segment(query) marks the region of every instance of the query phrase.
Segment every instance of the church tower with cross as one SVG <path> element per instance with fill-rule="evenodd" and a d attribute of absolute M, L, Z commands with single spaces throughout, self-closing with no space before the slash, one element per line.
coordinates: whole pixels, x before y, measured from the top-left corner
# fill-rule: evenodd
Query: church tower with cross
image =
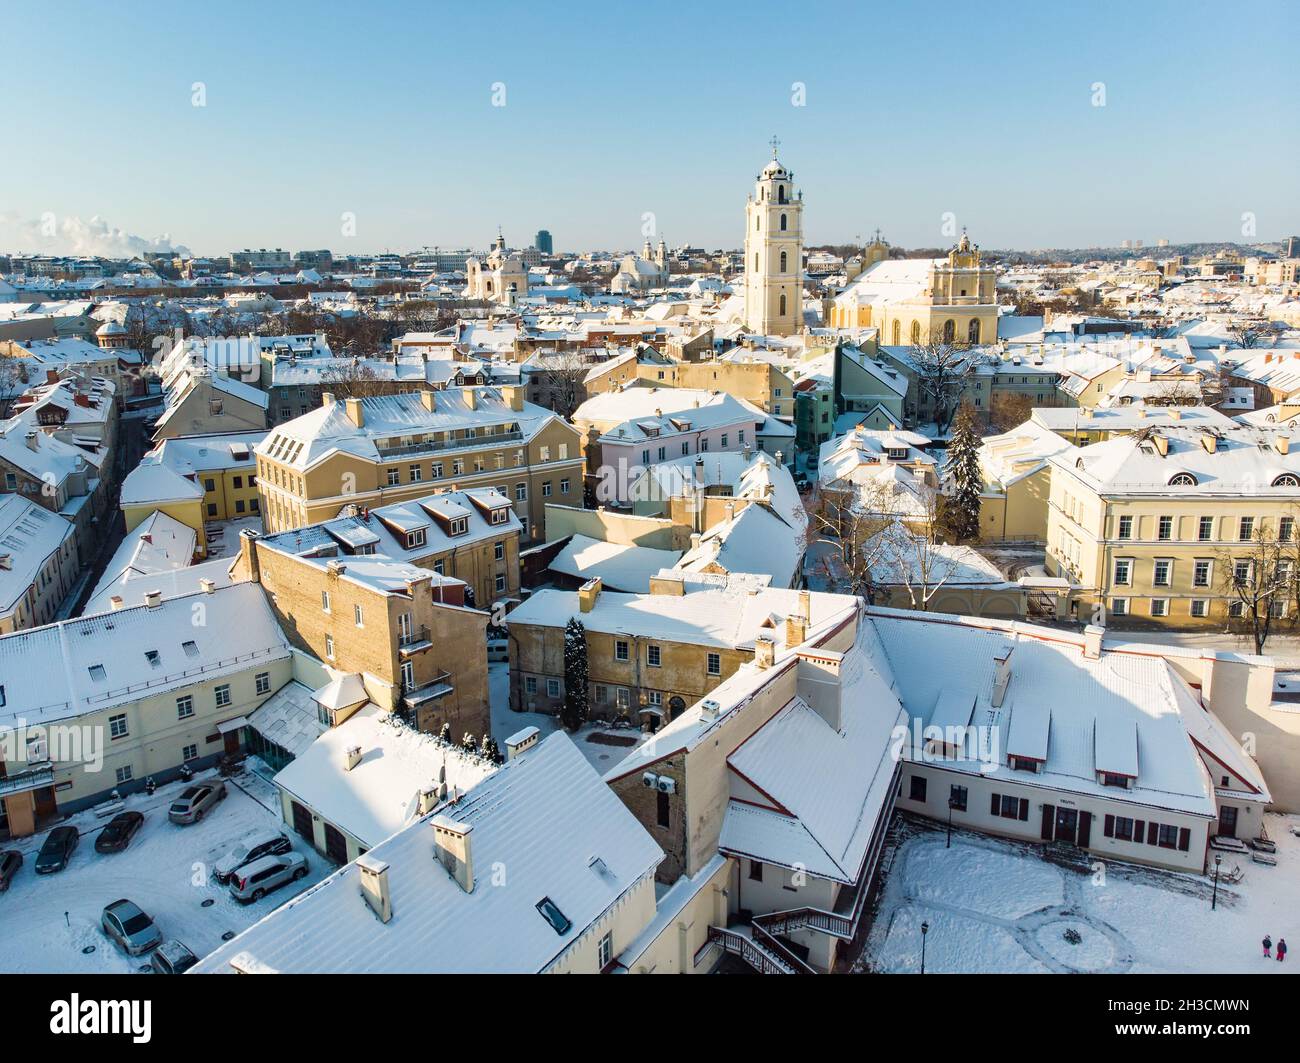
<path fill-rule="evenodd" d="M 793 176 L 778 159 L 779 141 L 772 139 L 772 158 L 757 179 L 754 193 L 749 197 L 746 207 L 744 317 L 745 327 L 753 333 L 788 337 L 802 327 L 802 195 L 794 191 Z"/>

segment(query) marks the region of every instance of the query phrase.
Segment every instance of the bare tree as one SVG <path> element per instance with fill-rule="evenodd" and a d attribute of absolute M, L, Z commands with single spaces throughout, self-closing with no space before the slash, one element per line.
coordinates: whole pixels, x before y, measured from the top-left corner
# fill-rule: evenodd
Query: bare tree
<path fill-rule="evenodd" d="M 1267 340 L 1271 339 L 1273 333 L 1267 322 L 1261 319 L 1249 319 L 1235 321 L 1229 324 L 1226 331 L 1236 345 L 1244 349 L 1249 349 L 1264 346 Z"/>
<path fill-rule="evenodd" d="M 592 366 L 578 350 L 542 353 L 533 364 L 530 383 L 540 405 L 546 406 L 564 418 L 571 418 L 574 412 L 588 398 L 585 379 Z"/>
<path fill-rule="evenodd" d="M 949 553 L 943 549 L 938 537 L 940 499 L 937 492 L 928 489 L 925 503 L 928 509 L 928 518 L 919 530 L 896 520 L 884 536 L 887 547 L 880 558 L 876 582 L 902 587 L 913 610 L 928 610 L 930 602 L 952 575 L 953 567 Z"/>
<path fill-rule="evenodd" d="M 321 376 L 324 388 L 334 394 L 337 399 L 355 398 L 364 399 L 392 393 L 394 389 L 392 381 L 384 379 L 373 368 L 357 359 L 333 365 L 322 371 Z"/>
<path fill-rule="evenodd" d="M 1180 377 L 1161 378 L 1146 397 L 1146 405 L 1154 407 L 1187 406 L 1199 405 L 1202 400 L 1201 389 L 1198 382 Z"/>
<path fill-rule="evenodd" d="M 17 400 L 30 384 L 30 376 L 29 363 L 25 359 L 15 356 L 7 350 L 0 351 L 0 420 L 8 419 Z"/>
<path fill-rule="evenodd" d="M 1228 628 L 1252 637 L 1256 654 L 1261 654 L 1274 629 L 1294 619 L 1297 601 L 1296 572 L 1297 551 L 1293 531 L 1287 541 L 1282 539 L 1262 520 L 1257 525 L 1250 540 L 1217 551 L 1216 560 L 1220 592 L 1229 601 Z"/>
<path fill-rule="evenodd" d="M 949 339 L 934 340 L 932 336 L 910 346 L 910 356 L 916 371 L 918 392 L 928 401 L 939 433 L 946 431 L 961 401 L 966 384 L 979 365 L 979 359 L 970 352 L 969 345 Z"/>

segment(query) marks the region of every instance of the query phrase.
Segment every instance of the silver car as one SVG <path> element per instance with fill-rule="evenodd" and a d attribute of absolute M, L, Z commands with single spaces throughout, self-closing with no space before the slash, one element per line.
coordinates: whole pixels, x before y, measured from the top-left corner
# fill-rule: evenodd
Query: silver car
<path fill-rule="evenodd" d="M 129 956 L 139 956 L 158 946 L 164 939 L 159 928 L 147 914 L 134 903 L 126 899 L 119 899 L 104 908 L 101 919 L 102 930 Z"/>
<path fill-rule="evenodd" d="M 151 962 L 152 972 L 160 974 L 182 974 L 199 961 L 194 953 L 178 940 L 173 939 L 164 942 L 152 953 Z"/>
<path fill-rule="evenodd" d="M 240 839 L 232 850 L 217 861 L 214 867 L 214 876 L 219 883 L 226 884 L 239 868 L 265 855 L 275 855 L 289 851 L 292 847 L 290 839 L 283 833 L 270 828 L 251 832 Z"/>
<path fill-rule="evenodd" d="M 224 782 L 219 781 L 197 784 L 187 787 L 169 807 L 168 816 L 172 822 L 180 824 L 191 824 L 199 821 L 209 809 L 226 796 L 226 786 Z"/>
<path fill-rule="evenodd" d="M 238 869 L 230 879 L 229 887 L 232 897 L 245 904 L 260 900 L 265 894 L 291 881 L 299 880 L 308 873 L 308 862 L 302 854 L 291 851 L 281 854 L 264 856 Z"/>

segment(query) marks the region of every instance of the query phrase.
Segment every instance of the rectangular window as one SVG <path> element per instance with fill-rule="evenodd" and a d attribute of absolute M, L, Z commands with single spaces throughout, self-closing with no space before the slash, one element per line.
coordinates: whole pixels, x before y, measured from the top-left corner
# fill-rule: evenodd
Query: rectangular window
<path fill-rule="evenodd" d="M 647 662 L 650 667 L 659 667 L 661 663 L 661 648 L 657 645 L 651 645 L 647 647 Z"/>
<path fill-rule="evenodd" d="M 321 593 L 322 611 L 326 613 L 331 613 L 330 593 L 326 590 L 323 590 Z"/>
<path fill-rule="evenodd" d="M 566 495 L 570 493 L 570 480 L 566 478 L 559 481 L 559 494 Z"/>
<path fill-rule="evenodd" d="M 558 698 L 560 695 L 560 684 L 558 679 L 551 678 L 547 680 L 547 695 L 551 698 Z"/>
<path fill-rule="evenodd" d="M 132 780 L 133 776 L 133 769 L 130 765 L 117 768 L 115 774 L 117 783 L 121 784 Z"/>
<path fill-rule="evenodd" d="M 752 881 L 763 882 L 763 865 L 761 861 L 750 860 L 749 873 L 748 877 Z"/>
<path fill-rule="evenodd" d="M 386 480 L 388 486 L 397 486 L 400 482 L 400 468 L 393 467 L 386 470 Z"/>
<path fill-rule="evenodd" d="M 955 811 L 966 812 L 968 805 L 968 791 L 967 787 L 953 784 L 950 788 L 949 808 Z"/>
<path fill-rule="evenodd" d="M 550 497 L 552 494 L 552 482 L 548 480 L 542 482 L 542 497 Z"/>
<path fill-rule="evenodd" d="M 1131 581 L 1132 563 L 1131 559 L 1123 558 L 1115 559 L 1113 582 L 1118 585 L 1129 585 Z"/>
<path fill-rule="evenodd" d="M 656 822 L 658 827 L 667 829 L 670 825 L 670 795 L 660 790 L 657 794 Z"/>
<path fill-rule="evenodd" d="M 1119 517 L 1118 532 L 1118 538 L 1122 540 L 1132 539 L 1133 516 L 1129 515 Z"/>
<path fill-rule="evenodd" d="M 1153 586 L 1170 587 L 1173 561 L 1169 559 L 1156 559 L 1153 565 Z"/>
<path fill-rule="evenodd" d="M 184 695 L 176 699 L 177 713 L 178 719 L 185 719 L 194 715 L 193 699 L 191 695 Z"/>
<path fill-rule="evenodd" d="M 1241 517 L 1239 524 L 1239 541 L 1248 541 L 1252 538 L 1254 530 L 1254 517 Z"/>
<path fill-rule="evenodd" d="M 184 761 L 190 761 L 198 758 L 198 748 L 196 744 L 188 744 L 183 747 L 182 756 Z"/>
<path fill-rule="evenodd" d="M 1209 587 L 1210 585 L 1212 570 L 1212 560 L 1208 559 L 1196 559 L 1194 562 L 1193 575 L 1193 587 Z"/>
<path fill-rule="evenodd" d="M 1172 849 L 1177 849 L 1178 833 L 1178 828 L 1174 825 L 1160 824 L 1158 830 L 1157 839 L 1157 843 L 1160 847 Z"/>
<path fill-rule="evenodd" d="M 1294 524 L 1295 518 L 1291 516 L 1285 516 L 1280 518 L 1278 536 L 1280 542 L 1291 542 L 1294 536 Z"/>
<path fill-rule="evenodd" d="M 123 714 L 114 715 L 109 718 L 110 732 L 111 739 L 116 739 L 127 736 L 128 732 L 127 716 Z"/>
<path fill-rule="evenodd" d="M 505 546 L 504 542 L 496 542 L 494 545 L 494 560 L 499 561 L 504 560 L 504 554 Z"/>
<path fill-rule="evenodd" d="M 914 775 L 910 777 L 909 796 L 910 800 L 924 803 L 927 799 L 927 781 L 925 777 Z"/>
<path fill-rule="evenodd" d="M 602 970 L 610 964 L 612 959 L 612 931 L 606 933 L 600 940 L 598 944 L 598 967 Z"/>
<path fill-rule="evenodd" d="M 1173 521 L 1173 516 L 1160 516 L 1158 522 L 1157 537 L 1159 540 L 1166 541 L 1172 539 Z"/>
<path fill-rule="evenodd" d="M 535 694 L 538 688 L 537 677 L 530 676 L 525 678 L 525 690 L 527 694 Z"/>
<path fill-rule="evenodd" d="M 1156 617 L 1167 617 L 1169 608 L 1169 599 L 1151 599 L 1151 616 Z"/>
<path fill-rule="evenodd" d="M 1197 618 L 1204 618 L 1208 616 L 1208 599 L 1192 599 L 1190 606 L 1190 616 Z"/>
<path fill-rule="evenodd" d="M 332 635 L 327 634 L 325 637 L 325 654 L 328 659 L 333 660 L 334 658 L 334 641 Z"/>
<path fill-rule="evenodd" d="M 222 684 L 214 688 L 215 705 L 219 708 L 231 705 L 231 689 L 229 684 Z"/>
<path fill-rule="evenodd" d="M 361 604 L 354 604 L 354 623 L 356 627 L 360 628 L 364 627 L 363 616 L 363 610 Z"/>
<path fill-rule="evenodd" d="M 515 501 L 523 501 L 527 500 L 527 483 L 517 483 L 515 487 Z"/>
<path fill-rule="evenodd" d="M 1133 837 L 1134 821 L 1131 817 L 1116 817 L 1114 823 L 1114 836 L 1119 840 L 1131 841 Z"/>
<path fill-rule="evenodd" d="M 270 680 L 269 673 L 258 673 L 255 677 L 255 689 L 258 696 L 270 693 Z"/>
<path fill-rule="evenodd" d="M 721 667 L 720 654 L 713 652 L 707 653 L 707 673 L 718 677 L 721 673 Z"/>
<path fill-rule="evenodd" d="M 496 592 L 500 593 L 506 591 L 506 577 L 501 574 L 496 575 L 494 584 Z"/>
<path fill-rule="evenodd" d="M 1198 528 L 1198 539 L 1201 541 L 1211 541 L 1213 534 L 1213 517 L 1208 516 L 1204 516 L 1199 519 Z"/>
<path fill-rule="evenodd" d="M 629 645 L 627 641 L 621 640 L 616 640 L 615 645 L 615 661 L 629 661 Z"/>

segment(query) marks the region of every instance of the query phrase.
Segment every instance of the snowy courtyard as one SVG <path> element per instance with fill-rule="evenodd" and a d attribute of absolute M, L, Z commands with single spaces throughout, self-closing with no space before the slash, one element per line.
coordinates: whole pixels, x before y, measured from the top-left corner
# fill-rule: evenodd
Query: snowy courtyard
<path fill-rule="evenodd" d="M 177 938 L 200 957 L 220 945 L 225 935 L 240 932 L 334 870 L 333 866 L 289 831 L 280 820 L 274 789 L 266 780 L 246 770 L 227 782 L 228 796 L 198 823 L 181 827 L 167 820 L 167 805 L 188 784 L 176 782 L 159 788 L 152 796 L 141 793 L 125 798 L 124 809 L 144 813 L 144 824 L 123 853 L 101 854 L 94 850 L 95 837 L 108 821 L 88 809 L 65 820 L 80 830 L 81 839 L 64 871 L 37 877 L 32 866 L 48 831 L 2 845 L 23 852 L 24 862 L 6 893 L 0 894 L 4 944 L 0 952 L 0 970 L 18 973 L 128 973 L 148 966 L 149 956 L 128 958 L 99 929 L 103 906 L 121 898 L 131 899 L 153 918 L 166 938 Z M 245 907 L 211 877 L 211 867 L 243 834 L 258 828 L 284 829 L 308 860 L 308 875 Z M 201 780 L 216 776 L 211 770 L 196 777 Z"/>
<path fill-rule="evenodd" d="M 1071 866 L 1044 858 L 1042 848 L 955 830 L 948 850 L 943 828 L 904 819 L 897 843 L 887 852 L 880 898 L 859 966 L 883 973 L 917 973 L 921 964 L 922 922 L 929 924 L 925 940 L 926 973 L 1293 973 L 1297 963 L 1262 959 L 1260 943 L 1265 934 L 1300 943 L 1300 840 L 1290 830 L 1300 828 L 1300 816 L 1268 815 L 1267 830 L 1277 846 L 1277 867 L 1254 864 L 1248 855 L 1224 853 L 1222 871 L 1237 866 L 1245 873 L 1239 882 L 1219 885 L 1217 910 L 1211 910 L 1211 879 L 1118 863 Z"/>

